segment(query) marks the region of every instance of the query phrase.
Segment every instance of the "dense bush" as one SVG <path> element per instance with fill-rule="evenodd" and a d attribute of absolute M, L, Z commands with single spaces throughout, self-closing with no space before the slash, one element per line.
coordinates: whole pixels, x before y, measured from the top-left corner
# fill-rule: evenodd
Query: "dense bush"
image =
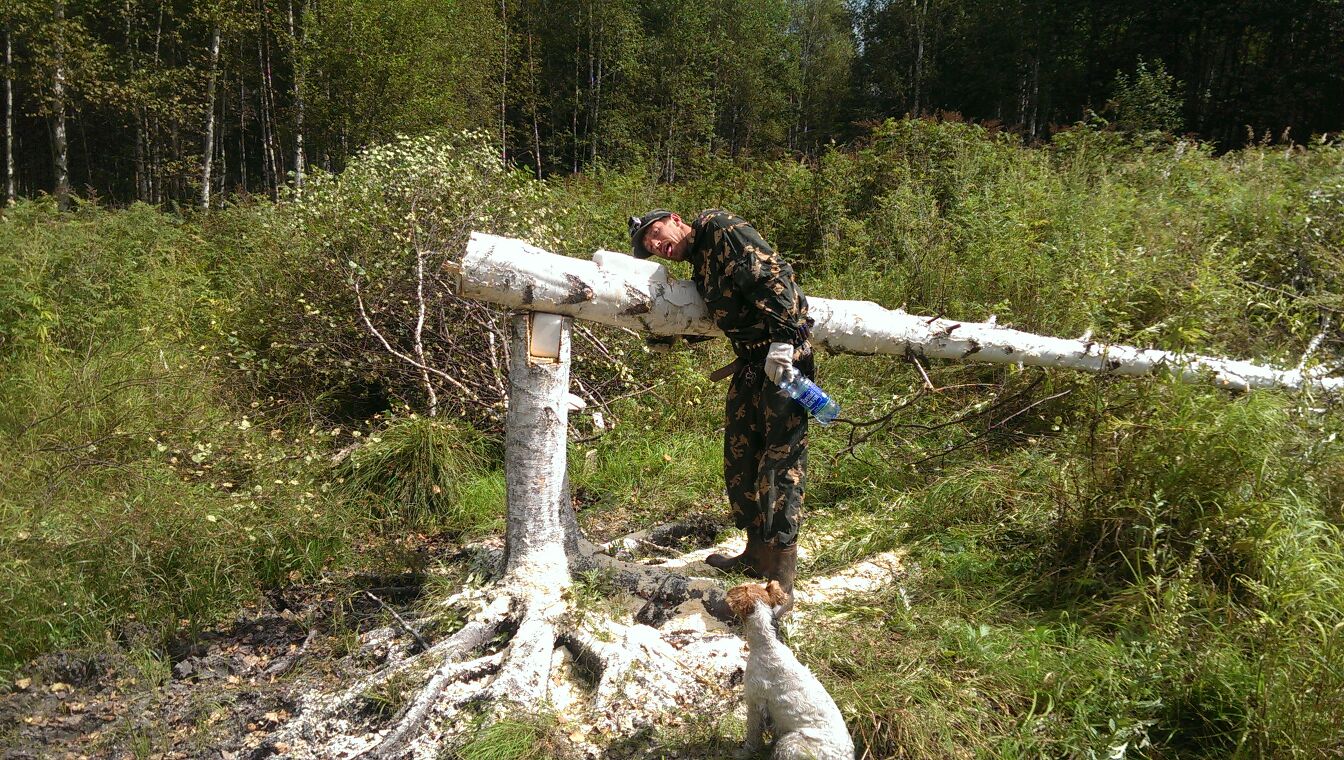
<path fill-rule="evenodd" d="M 440 270 L 444 262 L 462 257 L 470 231 L 483 229 L 548 245 L 553 241 L 540 185 L 505 167 L 482 134 L 406 138 L 367 150 L 339 175 L 314 174 L 301 195 L 278 207 L 250 207 L 228 211 L 206 225 L 210 236 L 237 254 L 221 262 L 219 278 L 226 283 L 230 298 L 217 306 L 220 336 L 228 345 L 228 360 L 251 377 L 259 389 L 320 406 L 327 413 L 353 420 L 399 403 L 426 409 L 429 391 L 418 367 L 392 351 L 434 367 L 446 367 L 474 380 L 477 362 L 488 350 L 484 328 L 493 326 L 494 315 L 474 313 L 453 296 Z M 499 395 L 489 382 L 461 388 L 436 375 L 429 380 L 445 409 L 481 422 L 502 410 Z M 423 355 L 416 354 L 414 330 L 424 304 Z"/>
<path fill-rule="evenodd" d="M 0 266 L 20 308 L 7 310 L 0 403 L 0 602 L 7 611 L 0 640 L 0 664 L 7 664 L 52 647 L 99 637 L 115 629 L 155 642 L 177 630 L 183 619 L 196 628 L 231 610 L 261 585 L 287 582 L 290 572 L 314 572 L 343 551 L 360 520 L 324 493 L 320 469 L 313 466 L 331 445 L 322 437 L 273 425 L 274 406 L 266 400 L 234 395 L 204 340 L 211 330 L 208 305 L 218 301 L 210 287 L 207 266 L 216 254 L 189 223 L 139 205 L 117 213 L 86 206 L 71 215 L 58 215 L 50 204 L 19 204 L 0 225 Z"/>

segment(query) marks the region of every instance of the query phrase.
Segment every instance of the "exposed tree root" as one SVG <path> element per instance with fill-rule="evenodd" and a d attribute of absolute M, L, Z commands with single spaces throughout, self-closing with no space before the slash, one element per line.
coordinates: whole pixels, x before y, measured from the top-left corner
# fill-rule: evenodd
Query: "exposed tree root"
<path fill-rule="evenodd" d="M 581 727 L 573 733 L 612 737 L 662 722 L 676 722 L 711 705 L 723 711 L 745 654 L 740 639 L 722 631 L 657 630 L 646 624 L 622 622 L 608 614 L 576 614 L 566 594 L 568 577 L 551 574 L 553 583 L 538 583 L 540 575 L 514 572 L 490 587 L 464 591 L 443 604 L 453 606 L 471 605 L 479 609 L 462 629 L 418 654 L 407 654 L 415 642 L 395 645 L 389 640 L 404 636 L 402 626 L 379 629 L 366 636 L 364 650 L 387 651 L 382 668 L 336 694 L 311 694 L 302 700 L 297 716 L 273 735 L 268 745 L 280 755 L 296 758 L 434 758 L 442 745 L 459 740 L 478 715 L 489 721 L 501 715 L 545 711 L 559 700 L 557 681 L 569 676 L 553 671 L 561 659 L 571 659 L 582 676 L 571 690 L 582 703 L 567 705 L 565 719 Z M 722 586 L 708 578 L 687 578 L 671 570 L 618 560 L 599 553 L 594 545 L 581 541 L 574 566 L 607 571 L 616 584 L 644 602 L 642 616 L 660 624 L 672 618 L 669 605 L 722 598 Z M 413 693 L 391 717 L 370 715 L 371 695 L 392 691 L 412 686 Z M 509 637 L 504 649 L 492 652 L 502 634 Z M 586 750 L 596 754 L 596 742 Z"/>
<path fill-rule="evenodd" d="M 439 700 L 445 688 L 454 681 L 470 681 L 497 671 L 503 658 L 500 654 L 482 656 L 466 662 L 460 662 L 453 656 L 480 648 L 492 638 L 498 626 L 474 620 L 446 641 L 444 660 L 425 686 L 414 699 L 398 723 L 369 754 L 372 758 L 394 757 L 419 732 L 426 717 Z"/>
<path fill-rule="evenodd" d="M 443 604 L 478 610 L 460 630 L 418 654 L 407 654 L 414 646 L 399 626 L 380 629 L 366 636 L 365 649 L 387 650 L 386 663 L 370 676 L 335 694 L 312 694 L 301 701 L 297 716 L 272 736 L 270 746 L 283 756 L 297 758 L 438 758 L 442 748 L 463 742 L 480 722 L 527 713 L 557 711 L 576 756 L 600 757 L 606 744 L 652 726 L 675 725 L 697 715 L 730 713 L 738 708 L 734 690 L 746 657 L 742 640 L 705 614 L 723 595 L 721 581 L 681 573 L 696 571 L 707 548 L 670 558 L 662 566 L 615 559 L 593 544 L 580 540 L 579 551 L 569 559 L 576 568 L 600 569 L 629 594 L 627 612 L 574 610 L 564 574 L 551 576 L 553 583 L 512 573 L 487 588 L 464 590 Z M 866 559 L 831 576 L 801 581 L 800 616 L 808 607 L 848 593 L 872 591 L 898 582 L 902 572 L 897 552 Z M 412 694 L 393 715 L 370 716 L 369 696 L 400 680 Z"/>

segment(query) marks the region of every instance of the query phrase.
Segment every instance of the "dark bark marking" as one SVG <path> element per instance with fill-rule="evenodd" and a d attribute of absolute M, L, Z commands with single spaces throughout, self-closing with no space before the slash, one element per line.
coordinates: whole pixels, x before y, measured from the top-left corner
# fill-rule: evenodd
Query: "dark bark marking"
<path fill-rule="evenodd" d="M 570 287 L 569 294 L 560 302 L 563 304 L 575 304 L 585 302 L 593 299 L 594 295 L 593 291 L 582 279 L 570 274 L 565 274 Z"/>

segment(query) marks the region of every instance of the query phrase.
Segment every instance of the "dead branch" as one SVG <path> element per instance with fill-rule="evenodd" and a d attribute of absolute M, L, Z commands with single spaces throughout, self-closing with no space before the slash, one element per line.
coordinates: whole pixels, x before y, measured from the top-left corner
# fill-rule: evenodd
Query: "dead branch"
<path fill-rule="evenodd" d="M 364 590 L 362 593 L 375 602 L 395 620 L 399 626 L 413 638 L 420 651 L 429 650 L 429 644 L 418 631 L 412 626 L 397 612 L 380 598 L 368 590 Z"/>
<path fill-rule="evenodd" d="M 469 388 L 447 373 L 418 361 L 414 358 L 392 347 L 388 341 L 373 323 L 369 317 L 364 304 L 358 277 L 354 277 L 354 285 L 359 311 L 367 328 L 382 344 L 389 353 L 414 367 L 434 374 L 452 385 L 476 402 L 480 402 L 479 396 Z"/>

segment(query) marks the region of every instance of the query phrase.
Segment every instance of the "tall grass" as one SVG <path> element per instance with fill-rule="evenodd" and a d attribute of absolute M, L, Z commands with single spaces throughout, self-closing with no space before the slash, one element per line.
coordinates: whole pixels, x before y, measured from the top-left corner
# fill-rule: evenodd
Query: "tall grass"
<path fill-rule="evenodd" d="M 1344 571 L 1344 422 L 1329 401 L 1266 392 L 1240 396 L 1164 383 L 939 362 L 921 371 L 895 357 L 821 356 L 820 381 L 857 421 L 906 405 L 868 439 L 850 441 L 848 427 L 814 428 L 803 541 L 820 539 L 803 572 L 824 573 L 879 551 L 906 549 L 908 589 L 834 603 L 793 643 L 837 696 L 861 745 L 875 757 L 1315 757 L 1344 751 L 1341 575 Z M 346 263 L 322 251 L 321 240 L 339 240 L 367 271 L 405 266 L 406 244 L 361 233 L 350 219 L 266 203 L 184 220 L 142 207 L 57 214 L 49 204 L 29 203 L 4 212 L 0 243 L 0 605 L 15 612 L 0 624 L 0 666 L 140 624 L 161 637 L 217 618 L 260 587 L 341 563 L 352 542 L 414 526 L 469 536 L 498 529 L 505 494 L 495 445 L 459 422 L 410 415 L 414 385 L 386 385 L 343 291 Z M 1188 142 L 1130 144 L 1114 133 L 1075 128 L 1032 150 L 976 125 L 902 120 L 878 126 L 860 146 L 831 152 L 814 162 L 701 160 L 689 180 L 669 187 L 638 172 L 608 172 L 522 188 L 519 176 L 487 170 L 486 190 L 508 200 L 503 219 L 541 218 L 564 253 L 626 248 L 624 218 L 643 209 L 728 207 L 755 223 L 795 265 L 806 292 L 967 319 L 988 318 L 1038 332 L 1297 364 L 1314 335 L 1324 335 L 1307 364 L 1339 362 L 1344 346 L 1325 321 L 1344 311 L 1344 148 L 1261 145 L 1221 156 Z M 601 410 L 611 430 L 582 420 L 569 471 L 586 527 L 599 535 L 697 514 L 728 522 L 720 484 L 722 390 L 702 377 L 729 357 L 718 344 L 654 356 L 621 331 L 594 329 L 604 348 L 578 340 L 576 374 L 625 398 Z M 471 746 L 482 754 L 526 755 L 547 743 L 533 726 L 509 726 Z M 398 198 L 380 204 L 378 229 L 400 229 Z M 313 279 L 286 255 L 303 229 L 303 259 L 323 268 Z M 346 188 L 379 196 L 376 172 Z M 435 176 L 430 144 L 414 164 Z"/>
<path fill-rule="evenodd" d="M 501 457 L 492 443 L 468 425 L 414 416 L 389 423 L 376 431 L 344 461 L 337 474 L 354 498 L 368 501 L 367 511 L 387 528 L 424 527 L 438 526 L 456 534 L 487 531 L 502 526 L 504 504 L 502 488 L 490 488 L 504 481 L 498 467 Z"/>
<path fill-rule="evenodd" d="M 175 219 L 141 206 L 115 213 L 86 206 L 70 216 L 59 215 L 46 204 L 19 204 L 0 225 L 0 268 L 14 275 L 3 283 L 22 307 L 6 311 L 2 333 L 6 339 L 0 395 L 0 601 L 8 611 L 0 625 L 0 669 L 46 650 L 115 634 L 153 646 L 184 626 L 194 630 L 228 613 L 262 586 L 288 582 L 292 573 L 312 573 L 342 554 L 361 521 L 342 500 L 329 497 L 321 469 L 310 465 L 329 445 L 313 436 L 274 425 L 274 403 L 233 396 L 206 343 L 197 343 L 210 318 L 199 310 L 213 298 L 202 269 L 208 246 Z"/>

